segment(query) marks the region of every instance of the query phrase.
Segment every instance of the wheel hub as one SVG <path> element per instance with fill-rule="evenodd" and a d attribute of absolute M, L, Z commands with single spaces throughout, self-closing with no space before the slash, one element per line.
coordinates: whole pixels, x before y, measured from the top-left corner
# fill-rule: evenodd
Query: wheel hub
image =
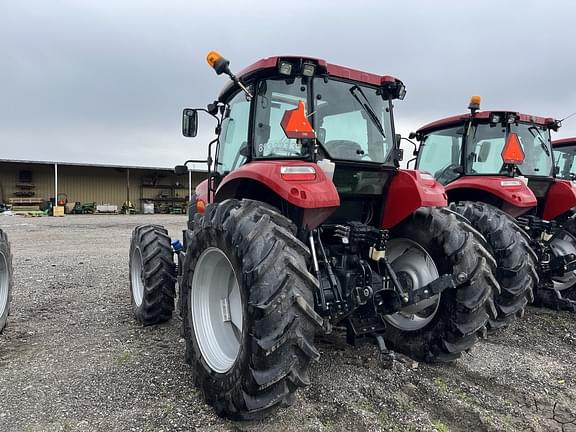
<path fill-rule="evenodd" d="M 554 255 L 559 256 L 565 256 L 571 254 L 576 255 L 576 238 L 567 232 L 563 231 L 554 236 L 550 244 L 550 247 Z M 553 279 L 554 289 L 558 291 L 562 291 L 570 288 L 576 284 L 576 271 L 570 271 L 561 276 L 554 276 Z"/>
<path fill-rule="evenodd" d="M 212 370 L 218 373 L 224 373 L 230 370 L 234 364 L 240 351 L 242 340 L 243 318 L 243 303 L 238 279 L 233 266 L 225 253 L 218 248 L 212 247 L 205 250 L 200 256 L 195 267 L 191 285 L 190 309 L 194 331 L 199 348 L 205 361 Z"/>
<path fill-rule="evenodd" d="M 400 283 L 406 291 L 412 291 L 428 284 L 439 277 L 436 265 L 426 250 L 416 242 L 405 238 L 389 240 L 387 247 L 387 257 L 392 268 L 396 273 Z M 385 320 L 395 327 L 407 331 L 414 331 L 423 328 L 433 319 L 436 314 L 440 300 L 440 294 L 417 303 L 403 308 L 397 313 L 385 316 Z"/>
<path fill-rule="evenodd" d="M 0 316 L 3 315 L 7 307 L 8 302 L 9 282 L 8 260 L 4 253 L 0 250 Z"/>
<path fill-rule="evenodd" d="M 144 295 L 143 266 L 143 260 L 141 252 L 139 247 L 135 247 L 132 253 L 131 260 L 131 272 L 130 274 L 133 298 L 136 306 L 140 306 L 142 304 Z"/>

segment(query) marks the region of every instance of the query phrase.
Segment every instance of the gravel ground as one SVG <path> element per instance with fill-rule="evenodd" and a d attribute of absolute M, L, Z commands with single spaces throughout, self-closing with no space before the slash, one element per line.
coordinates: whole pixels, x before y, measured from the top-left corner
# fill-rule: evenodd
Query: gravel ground
<path fill-rule="evenodd" d="M 0 217 L 0 224 L 9 234 L 14 255 L 15 281 L 11 314 L 6 330 L 0 337 L 0 431 L 179 431 L 190 430 L 245 431 L 279 430 L 296 431 L 477 431 L 576 431 L 576 316 L 530 307 L 524 319 L 480 344 L 454 365 L 431 366 L 402 360 L 387 369 L 370 343 L 355 348 L 345 345 L 343 334 L 337 332 L 317 340 L 322 356 L 311 372 L 312 385 L 299 393 L 294 405 L 261 422 L 231 422 L 218 418 L 193 386 L 191 370 L 183 361 L 184 344 L 179 333 L 180 322 L 175 318 L 167 324 L 146 328 L 137 326 L 131 315 L 128 278 L 128 247 L 133 226 L 143 223 L 163 223 L 175 238 L 180 236 L 185 216 L 68 216 L 64 218 Z"/>

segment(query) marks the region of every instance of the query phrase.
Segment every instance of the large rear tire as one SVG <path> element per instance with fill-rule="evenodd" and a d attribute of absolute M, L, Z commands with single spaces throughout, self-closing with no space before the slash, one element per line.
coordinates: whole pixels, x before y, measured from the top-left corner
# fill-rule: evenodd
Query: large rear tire
<path fill-rule="evenodd" d="M 3 331 L 6 325 L 8 316 L 10 312 L 10 306 L 13 283 L 13 275 L 12 256 L 10 246 L 6 234 L 0 229 L 0 333 Z"/>
<path fill-rule="evenodd" d="M 297 389 L 308 384 L 308 369 L 312 360 L 317 360 L 320 356 L 313 343 L 315 331 L 322 321 L 313 308 L 313 294 L 319 283 L 307 270 L 308 248 L 293 235 L 294 226 L 287 218 L 258 202 L 249 200 L 228 200 L 221 203 L 208 205 L 204 216 L 197 218 L 186 255 L 186 271 L 183 281 L 183 321 L 186 344 L 186 358 L 193 368 L 198 386 L 209 404 L 213 405 L 218 415 L 234 419 L 254 419 L 263 417 L 279 406 L 291 404 Z"/>
<path fill-rule="evenodd" d="M 466 280 L 454 289 L 446 290 L 426 304 L 424 308 L 415 305 L 385 318 L 387 325 L 384 335 L 391 348 L 421 361 L 432 362 L 447 362 L 455 360 L 474 345 L 479 335 L 484 333 L 489 317 L 495 315 L 492 297 L 499 294 L 499 287 L 492 273 L 495 268 L 495 262 L 485 247 L 483 238 L 461 217 L 446 208 L 421 208 L 391 232 L 387 254 L 390 264 L 405 287 L 419 288 L 443 274 L 463 274 Z"/>
<path fill-rule="evenodd" d="M 175 287 L 175 267 L 170 238 L 166 229 L 159 225 L 143 225 L 135 228 L 132 235 L 129 266 L 132 305 L 135 319 L 145 326 L 165 322 L 171 318 L 174 309 Z"/>
<path fill-rule="evenodd" d="M 535 304 L 557 310 L 568 310 L 576 313 L 576 270 L 572 270 L 560 276 L 552 276 L 546 275 L 542 278 L 542 282 L 537 290 Z M 573 217 L 566 222 L 563 230 L 556 232 L 549 241 L 549 246 L 554 256 L 561 257 L 571 255 L 576 255 L 576 231 Z"/>
<path fill-rule="evenodd" d="M 489 319 L 488 326 L 489 330 L 495 330 L 506 326 L 517 317 L 523 316 L 526 305 L 533 302 L 539 281 L 538 272 L 538 257 L 531 247 L 528 240 L 522 230 L 511 217 L 499 209 L 483 202 L 465 202 L 451 203 L 450 208 L 465 217 L 485 238 L 497 264 L 495 275 L 501 289 L 500 294 L 494 297 L 494 302 L 497 312 L 497 317 Z"/>

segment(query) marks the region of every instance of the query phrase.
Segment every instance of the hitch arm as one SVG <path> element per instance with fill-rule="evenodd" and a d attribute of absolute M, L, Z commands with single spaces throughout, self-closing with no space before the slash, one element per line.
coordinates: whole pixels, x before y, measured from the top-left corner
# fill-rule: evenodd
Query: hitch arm
<path fill-rule="evenodd" d="M 572 254 L 569 254 L 564 256 L 557 256 L 551 259 L 548 264 L 548 268 L 551 273 L 556 276 L 562 276 L 567 273 L 571 271 L 576 270 L 576 255 Z"/>
<path fill-rule="evenodd" d="M 402 308 L 413 305 L 437 295 L 448 289 L 453 289 L 467 281 L 469 276 L 466 273 L 448 274 L 443 275 L 422 287 L 412 290 L 405 290 L 398 279 L 389 262 L 384 258 L 380 258 L 377 263 L 383 265 L 385 272 L 391 283 L 391 288 L 385 288 L 379 291 L 374 294 L 374 303 L 376 308 L 379 313 L 386 315 L 400 311 Z"/>

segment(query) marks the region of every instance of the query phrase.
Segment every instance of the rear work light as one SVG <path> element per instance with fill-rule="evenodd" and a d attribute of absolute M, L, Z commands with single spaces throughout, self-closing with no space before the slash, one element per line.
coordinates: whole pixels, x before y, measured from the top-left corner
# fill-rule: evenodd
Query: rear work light
<path fill-rule="evenodd" d="M 312 63 L 310 63 L 304 62 L 302 66 L 302 74 L 305 76 L 310 77 L 314 76 L 315 72 L 316 65 Z"/>
<path fill-rule="evenodd" d="M 314 168 L 309 166 L 282 166 L 280 171 L 282 179 L 288 181 L 311 181 L 316 179 L 316 172 Z"/>
<path fill-rule="evenodd" d="M 278 67 L 279 73 L 283 75 L 290 76 L 292 72 L 292 65 L 290 62 L 284 61 L 280 61 Z"/>
<path fill-rule="evenodd" d="M 505 145 L 503 150 L 501 154 L 503 160 L 505 164 L 512 164 L 519 165 L 523 163 L 525 156 L 521 143 L 516 133 L 510 133 L 508 137 Z"/>

